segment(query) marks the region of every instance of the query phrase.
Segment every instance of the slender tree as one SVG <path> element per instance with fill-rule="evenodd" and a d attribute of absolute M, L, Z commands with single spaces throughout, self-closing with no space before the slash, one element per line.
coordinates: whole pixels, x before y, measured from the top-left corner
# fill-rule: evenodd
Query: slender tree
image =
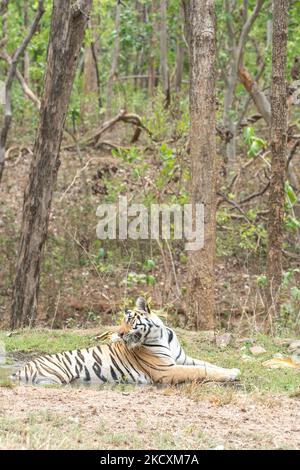
<path fill-rule="evenodd" d="M 29 51 L 26 49 L 24 53 L 23 73 L 25 81 L 29 84 L 30 82 L 30 78 L 29 74 L 30 70 L 30 62 Z M 26 29 L 28 28 L 29 24 L 29 1 L 25 0 L 23 9 L 24 13 L 24 25 Z"/>
<path fill-rule="evenodd" d="M 155 56 L 157 47 L 158 29 L 157 14 L 159 7 L 158 0 L 152 0 L 151 6 L 152 26 L 152 31 L 150 43 L 150 50 L 148 64 L 148 73 L 149 77 L 148 82 L 148 87 L 149 95 L 153 97 L 156 83 L 156 65 Z"/>
<path fill-rule="evenodd" d="M 13 293 L 12 306 L 11 327 L 15 328 L 20 326 L 33 324 L 36 316 L 42 250 L 46 239 L 53 189 L 57 176 L 57 172 L 60 164 L 59 155 L 63 129 L 78 58 L 83 39 L 85 29 L 89 16 L 92 0 L 84 0 L 73 2 L 69 0 L 53 0 L 53 6 L 44 93 L 40 113 L 40 120 L 35 141 L 28 183 L 25 191 L 20 242 Z"/>
<path fill-rule="evenodd" d="M 167 108 L 170 102 L 170 86 L 169 82 L 168 59 L 168 43 L 167 20 L 167 0 L 161 0 L 160 5 L 160 66 L 161 78 L 163 90 L 165 97 L 165 104 Z"/>
<path fill-rule="evenodd" d="M 176 58 L 175 81 L 175 91 L 180 91 L 181 87 L 182 80 L 183 74 L 184 63 L 185 45 L 183 39 L 183 35 L 180 30 L 178 31 L 180 31 L 177 38 L 176 47 Z M 180 23 L 179 28 L 181 29 L 184 23 L 184 12 L 183 7 L 184 6 L 180 5 L 180 9 L 179 18 Z"/>
<path fill-rule="evenodd" d="M 89 27 L 91 31 L 91 40 L 85 44 L 84 55 L 83 85 L 83 90 L 86 101 L 84 101 L 84 105 L 82 107 L 82 113 L 87 114 L 92 113 L 95 109 L 95 99 L 97 96 L 99 108 L 101 107 L 100 92 L 101 94 L 100 85 L 100 75 L 98 67 L 98 59 L 99 55 L 100 47 L 99 39 L 97 34 L 95 18 L 92 18 L 89 23 Z"/>
<path fill-rule="evenodd" d="M 121 3 L 119 0 L 116 4 L 115 19 L 115 38 L 112 58 L 109 79 L 107 86 L 106 97 L 106 110 L 105 117 L 107 121 L 111 116 L 112 107 L 113 87 L 113 83 L 117 73 L 118 65 L 120 50 L 120 38 L 121 16 Z"/>
<path fill-rule="evenodd" d="M 233 134 L 234 138 L 229 141 L 226 146 L 226 150 L 229 169 L 235 163 L 236 157 L 236 124 L 233 117 L 235 94 L 236 87 L 238 82 L 238 71 L 243 61 L 243 53 L 251 30 L 265 1 L 266 0 L 257 0 L 255 7 L 252 14 L 248 17 L 248 2 L 244 2 L 243 8 L 244 12 L 243 19 L 243 23 L 240 33 L 237 38 L 237 33 L 234 27 L 233 14 L 232 8 L 235 8 L 236 3 L 224 0 L 224 5 L 226 16 L 226 23 L 228 35 L 229 62 L 228 71 L 225 75 L 224 109 L 223 118 L 224 124 L 230 131 Z"/>
<path fill-rule="evenodd" d="M 289 0 L 275 0 L 273 6 L 272 60 L 271 112 L 271 151 L 272 155 L 271 170 L 271 181 L 269 201 L 268 242 L 268 277 L 269 283 L 268 302 L 269 314 L 270 318 L 277 313 L 280 305 L 279 298 L 279 293 L 282 277 L 283 224 L 285 196 L 284 187 L 286 172 L 287 146 L 287 98 L 286 75 L 287 53 L 288 17 Z"/>
<path fill-rule="evenodd" d="M 187 300 L 192 322 L 197 329 L 207 329 L 212 328 L 214 321 L 214 294 L 215 278 L 214 273 L 216 234 L 216 224 L 215 220 L 216 208 L 216 147 L 215 124 L 215 86 L 216 64 L 216 38 L 215 15 L 215 0 L 192 0 L 183 3 L 185 14 L 187 35 L 189 39 L 190 57 L 190 120 L 191 176 L 192 180 L 191 191 L 191 200 L 193 204 L 200 203 L 204 204 L 204 248 L 189 253 L 189 286 Z"/>

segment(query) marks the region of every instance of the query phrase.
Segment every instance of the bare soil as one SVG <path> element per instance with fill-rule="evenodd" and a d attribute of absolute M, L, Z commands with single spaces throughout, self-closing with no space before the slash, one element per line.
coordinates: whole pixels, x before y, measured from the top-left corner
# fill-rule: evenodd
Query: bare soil
<path fill-rule="evenodd" d="M 232 400 L 226 404 L 210 400 L 196 401 L 182 393 L 181 387 L 173 388 L 139 387 L 121 390 L 115 389 L 69 388 L 44 388 L 20 386 L 13 388 L 0 388 L 0 448 L 17 449 L 65 449 L 69 448 L 112 449 L 212 449 L 220 447 L 226 449 L 300 449 L 300 398 L 270 396 L 261 397 L 239 393 L 235 393 Z"/>

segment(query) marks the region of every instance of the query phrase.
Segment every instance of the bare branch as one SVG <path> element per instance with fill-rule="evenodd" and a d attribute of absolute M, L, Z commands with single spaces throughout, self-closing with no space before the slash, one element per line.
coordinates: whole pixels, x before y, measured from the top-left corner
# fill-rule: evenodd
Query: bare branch
<path fill-rule="evenodd" d="M 30 88 L 25 79 L 18 69 L 16 69 L 16 77 L 18 80 L 22 88 L 25 95 L 35 104 L 38 109 L 40 109 L 41 103 L 39 99 L 35 94 Z M 0 58 L 1 58 L 7 61 L 10 66 L 12 62 L 12 58 L 9 55 L 5 49 L 0 56 Z"/>
<path fill-rule="evenodd" d="M 16 74 L 17 66 L 18 61 L 28 45 L 31 39 L 37 30 L 40 20 L 44 12 L 44 0 L 39 0 L 37 13 L 31 26 L 29 31 L 19 47 L 13 55 L 5 84 L 5 107 L 4 120 L 2 128 L 0 134 L 0 183 L 2 177 L 5 161 L 5 150 L 7 138 L 11 122 L 12 117 L 11 102 L 11 91 L 13 80 Z"/>
<path fill-rule="evenodd" d="M 257 0 L 257 2 L 254 10 L 252 14 L 246 21 L 242 29 L 239 40 L 237 48 L 236 57 L 236 59 L 237 71 L 242 64 L 243 54 L 243 52 L 244 48 L 250 31 L 263 5 L 265 1 L 266 0 Z"/>
<path fill-rule="evenodd" d="M 271 122 L 271 107 L 269 101 L 264 93 L 259 87 L 257 83 L 250 74 L 246 68 L 240 66 L 239 71 L 239 76 L 240 80 L 244 86 L 251 96 L 259 112 L 262 116 L 269 126 Z"/>
<path fill-rule="evenodd" d="M 253 199 L 263 195 L 269 188 L 270 186 L 270 180 L 265 187 L 260 191 L 257 192 L 250 195 L 244 199 L 240 201 L 239 202 L 240 206 L 242 204 L 244 204 L 252 200 Z"/>
<path fill-rule="evenodd" d="M 38 9 L 35 18 L 27 35 L 19 47 L 15 52 L 12 58 L 12 63 L 8 75 L 6 82 L 6 88 L 10 89 L 15 74 L 18 61 L 20 57 L 24 52 L 30 41 L 37 30 L 39 22 L 44 12 L 44 0 L 39 0 Z"/>

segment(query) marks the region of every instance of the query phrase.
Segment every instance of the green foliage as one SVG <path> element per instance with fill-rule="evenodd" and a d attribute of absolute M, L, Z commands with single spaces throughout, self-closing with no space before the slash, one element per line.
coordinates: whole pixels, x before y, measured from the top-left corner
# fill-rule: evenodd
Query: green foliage
<path fill-rule="evenodd" d="M 247 127 L 244 131 L 244 137 L 245 141 L 249 148 L 248 151 L 247 155 L 252 158 L 257 156 L 260 152 L 260 151 L 266 147 L 267 143 L 264 139 L 257 137 L 253 128 L 251 127 Z"/>
<path fill-rule="evenodd" d="M 148 285 L 152 286 L 156 283 L 156 279 L 154 275 L 150 274 L 147 274 L 143 273 L 139 274 L 135 272 L 131 272 L 121 281 L 121 285 L 124 285 L 128 287 L 132 287 L 135 285 Z"/>

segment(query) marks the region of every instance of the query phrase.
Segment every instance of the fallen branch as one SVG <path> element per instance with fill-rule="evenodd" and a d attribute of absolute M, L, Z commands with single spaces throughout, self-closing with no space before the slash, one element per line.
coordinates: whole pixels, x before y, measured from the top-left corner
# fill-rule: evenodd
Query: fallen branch
<path fill-rule="evenodd" d="M 12 163 L 9 165 L 6 166 L 9 168 L 11 168 L 17 166 L 17 165 L 23 156 L 23 152 L 25 151 L 27 153 L 31 155 L 33 154 L 32 150 L 28 147 L 24 146 L 12 146 L 6 151 L 5 156 L 5 161 L 7 162 L 11 157 L 10 158 L 10 153 L 16 150 L 19 150 L 18 156 L 16 160 Z"/>
<path fill-rule="evenodd" d="M 93 145 L 97 147 L 101 144 L 100 138 L 107 130 L 111 128 L 119 122 L 123 122 L 127 123 L 132 124 L 138 128 L 144 130 L 154 141 L 151 131 L 147 127 L 143 125 L 141 118 L 136 114 L 131 113 L 127 113 L 123 108 L 116 116 L 106 121 L 97 129 L 91 134 L 85 136 L 81 139 L 78 142 L 80 146 L 89 146 Z M 70 144 L 63 146 L 63 150 L 68 150 L 73 148 L 75 144 Z"/>

